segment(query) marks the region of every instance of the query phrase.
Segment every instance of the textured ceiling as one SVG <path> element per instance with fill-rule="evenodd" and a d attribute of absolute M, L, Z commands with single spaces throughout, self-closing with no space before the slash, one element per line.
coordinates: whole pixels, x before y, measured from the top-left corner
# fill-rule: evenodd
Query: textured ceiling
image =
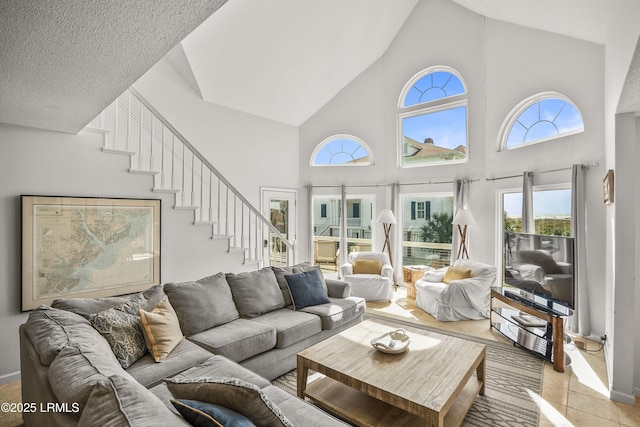
<path fill-rule="evenodd" d="M 112 0 L 1 0 L 0 8 L 0 122 L 73 133 L 77 133 L 112 101 L 161 58 L 174 46 L 222 5 L 227 0 L 154 0 L 150 1 Z"/>

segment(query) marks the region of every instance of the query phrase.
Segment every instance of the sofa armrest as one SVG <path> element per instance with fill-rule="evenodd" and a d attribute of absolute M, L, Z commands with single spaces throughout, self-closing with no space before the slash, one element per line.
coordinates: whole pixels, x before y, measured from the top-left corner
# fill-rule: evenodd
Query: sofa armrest
<path fill-rule="evenodd" d="M 339 298 L 345 298 L 350 297 L 351 287 L 351 283 L 340 280 L 332 279 L 324 279 L 327 286 L 328 292 L 328 297 Z"/>

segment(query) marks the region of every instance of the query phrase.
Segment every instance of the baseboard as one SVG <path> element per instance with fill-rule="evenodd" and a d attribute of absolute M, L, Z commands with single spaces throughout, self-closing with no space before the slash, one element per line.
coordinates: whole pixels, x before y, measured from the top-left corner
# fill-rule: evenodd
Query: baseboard
<path fill-rule="evenodd" d="M 635 405 L 635 396 L 625 393 L 620 392 L 615 390 L 611 390 L 610 393 L 610 399 L 616 401 L 630 405 Z"/>
<path fill-rule="evenodd" d="M 0 376 L 0 385 L 4 385 L 10 383 L 21 380 L 20 379 L 20 371 L 16 371 L 16 372 Z"/>

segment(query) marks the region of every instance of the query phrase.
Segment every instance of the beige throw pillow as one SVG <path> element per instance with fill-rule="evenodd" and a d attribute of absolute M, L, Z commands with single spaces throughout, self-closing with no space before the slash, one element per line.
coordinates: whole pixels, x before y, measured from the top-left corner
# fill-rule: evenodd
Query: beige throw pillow
<path fill-rule="evenodd" d="M 156 362 L 161 362 L 165 360 L 170 353 L 182 340 L 183 336 L 177 316 L 167 297 L 165 297 L 153 310 L 147 311 L 140 309 L 140 315 L 143 333 L 147 348 Z"/>
<path fill-rule="evenodd" d="M 381 274 L 382 265 L 380 261 L 376 260 L 356 259 L 353 265 L 353 274 Z"/>
<path fill-rule="evenodd" d="M 454 280 L 459 280 L 469 278 L 471 277 L 471 269 L 465 269 L 453 267 L 449 267 L 446 272 L 442 280 L 443 283 L 449 283 Z"/>

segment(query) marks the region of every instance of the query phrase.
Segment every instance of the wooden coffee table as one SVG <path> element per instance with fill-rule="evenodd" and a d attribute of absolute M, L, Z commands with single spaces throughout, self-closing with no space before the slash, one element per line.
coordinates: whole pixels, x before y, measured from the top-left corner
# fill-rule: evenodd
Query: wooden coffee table
<path fill-rule="evenodd" d="M 352 423 L 362 426 L 460 426 L 477 394 L 484 395 L 486 352 L 485 345 L 445 335 L 377 320 L 367 320 L 297 354 L 297 393 L 300 398 L 308 397 L 322 408 Z M 404 329 L 411 338 L 409 351 L 399 354 L 386 354 L 375 349 L 369 344 L 372 339 L 399 328 Z M 326 376 L 307 384 L 310 369 Z"/>

